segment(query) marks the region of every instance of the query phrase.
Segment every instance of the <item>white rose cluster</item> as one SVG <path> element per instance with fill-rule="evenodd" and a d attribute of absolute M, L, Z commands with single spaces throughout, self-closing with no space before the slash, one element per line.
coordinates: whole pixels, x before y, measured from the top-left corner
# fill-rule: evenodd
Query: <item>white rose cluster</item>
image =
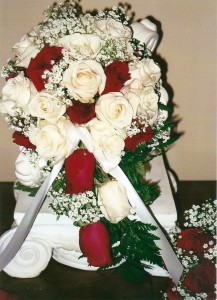
<path fill-rule="evenodd" d="M 95 146 L 101 149 L 106 157 L 119 162 L 123 151 L 128 130 L 132 126 L 133 119 L 138 118 L 143 122 L 144 128 L 154 125 L 158 117 L 158 96 L 154 89 L 161 76 L 160 69 L 150 57 L 141 59 L 134 55 L 134 47 L 131 40 L 135 38 L 148 44 L 152 33 L 157 37 L 156 31 L 146 19 L 139 24 L 135 23 L 131 28 L 126 21 L 122 22 L 115 8 L 109 16 L 102 12 L 97 16 L 92 16 L 88 14 L 78 17 L 60 13 L 59 18 L 51 16 L 38 26 L 31 29 L 29 33 L 23 36 L 20 41 L 13 46 L 13 51 L 16 56 L 14 74 L 7 82 L 2 91 L 1 112 L 9 115 L 10 122 L 17 131 L 22 131 L 13 119 L 26 117 L 25 128 L 25 134 L 36 147 L 37 152 L 43 157 L 57 162 L 61 158 L 67 157 L 78 143 L 77 132 L 74 136 L 74 140 L 68 136 L 68 131 L 63 124 L 70 124 L 66 109 L 76 101 L 86 104 L 96 103 L 95 108 L 96 119 L 86 125 L 92 137 Z M 37 90 L 30 78 L 27 77 L 23 69 L 28 69 L 30 62 L 35 59 L 45 45 L 62 48 L 62 58 L 57 64 L 52 58 L 52 52 L 47 54 L 51 56 L 49 63 L 53 64 L 53 68 L 45 70 L 38 80 L 45 81 L 43 90 Z M 118 91 L 113 91 L 103 94 L 108 79 L 104 67 L 115 61 L 128 61 L 130 79 L 124 82 L 122 89 Z M 17 75 L 17 67 L 22 69 Z M 164 95 L 161 102 L 165 103 Z"/>
<path fill-rule="evenodd" d="M 70 1 L 51 9 L 44 21 L 25 35 L 12 47 L 15 58 L 4 71 L 7 81 L 2 91 L 2 98 L 0 104 L 0 111 L 5 114 L 10 126 L 21 134 L 24 141 L 28 140 L 32 144 L 32 148 L 23 152 L 16 161 L 15 172 L 19 181 L 26 186 L 35 187 L 39 186 L 44 179 L 46 167 L 50 168 L 62 160 L 66 159 L 77 149 L 84 146 L 100 160 L 102 156 L 109 166 L 117 166 L 123 157 L 127 139 L 138 133 L 145 132 L 148 127 L 154 128 L 157 123 L 161 124 L 167 117 L 167 112 L 159 109 L 159 102 L 166 106 L 168 100 L 168 96 L 161 83 L 161 72 L 159 67 L 150 56 L 150 51 L 153 51 L 158 39 L 155 27 L 146 19 L 139 23 L 129 25 L 129 18 L 120 14 L 120 10 L 114 7 L 110 12 L 105 11 L 93 16 L 89 14 L 77 16 Z M 58 214 L 62 214 L 65 209 L 64 204 L 68 207 L 67 215 L 84 223 L 88 220 L 97 221 L 102 214 L 112 223 L 116 223 L 134 212 L 129 203 L 125 188 L 119 182 L 112 180 L 97 187 L 98 200 L 93 195 L 82 194 L 74 200 L 77 207 L 70 202 L 73 198 L 65 196 L 63 188 L 58 194 L 57 203 L 53 202 L 53 208 Z M 93 210 L 89 210 L 89 214 L 79 210 L 89 196 L 92 202 Z M 147 53 L 145 54 L 143 43 L 147 45 Z M 81 134 L 86 129 L 87 136 Z M 36 156 L 36 161 L 41 163 L 33 163 Z M 61 206 L 61 212 L 56 211 Z"/>
<path fill-rule="evenodd" d="M 128 94 L 130 94 L 131 104 L 133 103 L 134 107 L 135 115 L 139 117 L 140 120 L 143 120 L 143 123 L 145 123 L 145 127 L 150 126 L 152 127 L 156 121 L 158 117 L 158 110 L 159 112 L 158 103 L 159 100 L 154 88 L 157 83 L 159 83 L 161 75 L 161 71 L 158 65 L 154 61 L 154 60 L 149 58 L 145 58 L 145 59 L 131 63 L 129 66 L 131 78 L 126 82 L 124 87 L 123 87 L 122 91 L 125 95 L 126 98 Z"/>

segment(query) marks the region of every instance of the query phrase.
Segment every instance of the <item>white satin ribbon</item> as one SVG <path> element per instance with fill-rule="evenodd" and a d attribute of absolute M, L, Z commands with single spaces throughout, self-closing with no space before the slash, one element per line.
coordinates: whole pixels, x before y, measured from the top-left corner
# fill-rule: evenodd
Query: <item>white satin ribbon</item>
<path fill-rule="evenodd" d="M 92 138 L 88 130 L 83 127 L 79 127 L 80 137 L 82 141 L 89 151 L 93 152 L 94 155 L 104 171 L 112 175 L 116 179 L 124 185 L 126 189 L 129 201 L 132 207 L 135 207 L 136 212 L 139 217 L 143 222 L 152 224 L 157 227 L 156 234 L 160 239 L 155 241 L 156 245 L 161 249 L 160 251 L 165 264 L 171 277 L 176 285 L 178 284 L 180 278 L 183 271 L 183 267 L 173 250 L 170 244 L 162 231 L 159 226 L 160 226 L 156 220 L 151 214 L 135 190 L 133 186 L 127 177 L 118 165 L 120 161 L 119 158 L 112 159 L 108 159 L 105 155 L 101 149 L 94 147 Z"/>
<path fill-rule="evenodd" d="M 87 128 L 83 127 L 77 126 L 77 131 L 80 139 L 87 148 L 89 152 L 92 152 L 104 171 L 110 174 L 124 185 L 127 191 L 128 197 L 131 204 L 136 210 L 137 214 L 143 222 L 150 223 L 157 227 L 156 233 L 161 240 L 156 241 L 157 246 L 161 249 L 161 254 L 167 268 L 175 284 L 177 284 L 182 273 L 183 267 L 177 258 L 168 241 L 157 223 L 148 210 L 123 171 L 118 166 L 120 159 L 119 157 L 113 158 L 108 158 L 101 149 L 95 147 L 91 136 Z M 19 250 L 28 234 L 40 209 L 43 202 L 50 187 L 57 176 L 63 165 L 64 159 L 54 166 L 51 172 L 42 185 L 36 195 L 31 205 L 9 243 L 0 255 L 0 271 L 10 262 Z"/>
<path fill-rule="evenodd" d="M 154 233 L 161 239 L 155 241 L 156 245 L 160 248 L 160 252 L 169 273 L 175 284 L 177 285 L 183 271 L 183 267 L 165 236 L 163 232 L 160 228 L 158 223 L 151 214 L 137 193 L 129 180 L 120 167 L 117 167 L 110 172 L 111 175 L 125 186 L 127 193 L 129 201 L 133 207 L 135 207 L 136 212 L 139 217 L 143 222 L 152 224 L 156 226 L 157 228 Z"/>

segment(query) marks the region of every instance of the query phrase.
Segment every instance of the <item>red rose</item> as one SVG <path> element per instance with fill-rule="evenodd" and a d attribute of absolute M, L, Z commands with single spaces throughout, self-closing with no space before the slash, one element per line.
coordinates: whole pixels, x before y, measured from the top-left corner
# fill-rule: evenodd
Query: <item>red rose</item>
<path fill-rule="evenodd" d="M 63 56 L 62 51 L 63 48 L 54 46 L 51 47 L 47 45 L 45 45 L 43 49 L 37 54 L 35 58 L 32 58 L 28 67 L 26 71 L 27 76 L 29 77 L 35 86 L 38 92 L 44 89 L 45 82 L 46 84 L 47 82 L 47 78 L 42 78 L 42 76 L 46 70 L 50 71 L 52 69 L 53 65 L 52 60 L 56 63 L 60 61 L 61 60 Z"/>
<path fill-rule="evenodd" d="M 145 132 L 142 131 L 131 137 L 128 136 L 125 140 L 125 148 L 132 152 L 135 152 L 136 150 L 136 146 L 141 143 L 144 142 L 149 142 L 153 137 L 154 136 L 151 127 L 147 127 Z"/>
<path fill-rule="evenodd" d="M 175 290 L 173 290 L 175 287 L 176 289 L 176 287 L 172 280 L 170 279 L 169 278 L 169 283 L 167 291 L 167 296 L 169 300 L 180 300 L 182 299 L 179 293 Z"/>
<path fill-rule="evenodd" d="M 74 101 L 72 106 L 68 107 L 67 112 L 68 115 L 70 119 L 73 123 L 82 124 L 84 124 L 91 120 L 95 115 L 95 103 L 83 103 L 79 101 Z"/>
<path fill-rule="evenodd" d="M 79 240 L 80 248 L 84 256 L 87 257 L 88 263 L 92 266 L 99 267 L 107 265 L 111 265 L 113 263 L 110 252 L 110 238 L 109 233 L 104 223 L 100 222 L 96 222 L 80 228 L 79 235 Z"/>
<path fill-rule="evenodd" d="M 130 76 L 128 66 L 126 62 L 115 61 L 109 65 L 105 67 L 104 71 L 107 77 L 106 82 L 105 88 L 102 94 L 105 94 L 111 92 L 119 92 L 124 85 L 125 82 L 130 79 Z"/>
<path fill-rule="evenodd" d="M 213 263 L 207 259 L 203 259 L 205 260 L 200 264 L 190 269 L 190 270 L 186 275 L 183 280 L 183 283 L 186 288 L 190 291 L 194 293 L 201 293 L 205 292 L 209 295 L 207 299 L 211 300 L 215 299 L 214 295 L 215 275 L 215 267 L 214 263 Z"/>
<path fill-rule="evenodd" d="M 89 152 L 85 149 L 77 149 L 65 160 L 66 182 L 66 193 L 69 194 L 75 194 L 84 192 L 88 190 L 92 190 L 93 188 L 93 177 L 95 169 L 95 159 L 93 154 Z"/>
<path fill-rule="evenodd" d="M 188 228 L 190 229 L 186 229 L 182 230 L 178 237 L 177 243 L 177 247 L 189 252 L 189 251 L 193 251 L 198 257 L 202 257 L 203 259 L 204 254 L 204 250 L 203 245 L 206 244 L 209 246 L 206 249 L 207 250 L 212 247 L 214 246 L 209 244 L 210 241 L 213 240 L 211 236 L 205 232 L 202 228 Z"/>
<path fill-rule="evenodd" d="M 13 140 L 14 138 L 13 142 L 20 146 L 24 146 L 25 148 L 29 148 L 34 149 L 37 147 L 30 142 L 28 137 L 24 136 L 21 132 L 15 131 L 12 136 Z"/>
<path fill-rule="evenodd" d="M 19 300 L 18 297 L 3 290 L 0 290 L 0 299 L 3 300 Z"/>

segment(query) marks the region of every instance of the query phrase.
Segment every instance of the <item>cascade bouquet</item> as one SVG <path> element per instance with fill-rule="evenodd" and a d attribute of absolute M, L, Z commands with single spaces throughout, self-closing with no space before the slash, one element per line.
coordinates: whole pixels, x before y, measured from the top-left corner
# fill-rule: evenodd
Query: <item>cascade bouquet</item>
<path fill-rule="evenodd" d="M 101 164 L 98 157 L 102 157 L 108 166 L 120 166 L 134 186 L 138 194 L 148 206 L 159 196 L 158 186 L 144 181 L 145 166 L 155 155 L 160 155 L 175 139 L 170 135 L 173 123 L 168 121 L 168 95 L 162 84 L 160 67 L 152 58 L 153 45 L 147 45 L 143 40 L 143 31 L 148 30 L 154 32 L 153 25 L 147 18 L 140 23 L 133 23 L 122 6 L 91 13 L 84 13 L 78 2 L 66 1 L 62 4 L 55 4 L 45 12 L 45 20 L 22 37 L 20 41 L 13 46 L 14 58 L 9 60 L 2 72 L 7 84 L 3 87 L 0 109 L 13 133 L 13 141 L 21 147 L 21 152 L 15 163 L 15 171 L 18 181 L 15 188 L 29 192 L 33 197 L 54 166 L 64 159 L 63 166 L 47 194 L 52 200 L 49 206 L 58 217 L 64 215 L 73 220 L 75 226 L 80 226 L 80 247 L 89 264 L 98 267 L 114 266 L 124 260 L 140 269 L 147 267 L 145 262 L 162 265 L 159 249 L 155 244 L 156 237 L 152 232 L 156 227 L 142 222 L 135 218 L 135 209 L 129 202 L 125 187 L 110 175 L 106 167 Z"/>
<path fill-rule="evenodd" d="M 217 202 L 210 199 L 208 199 L 201 205 L 193 205 L 190 210 L 185 211 L 184 215 L 185 219 L 184 227 L 182 230 L 178 228 L 171 229 L 169 233 L 170 239 L 176 251 L 177 255 L 185 268 L 181 279 L 177 288 L 170 279 L 169 287 L 163 297 L 163 299 L 175 300 L 188 299 L 196 300 L 203 299 L 212 300 L 216 299 L 215 291 L 216 275 L 216 270 L 215 266 L 217 253 L 216 242 L 216 206 Z"/>

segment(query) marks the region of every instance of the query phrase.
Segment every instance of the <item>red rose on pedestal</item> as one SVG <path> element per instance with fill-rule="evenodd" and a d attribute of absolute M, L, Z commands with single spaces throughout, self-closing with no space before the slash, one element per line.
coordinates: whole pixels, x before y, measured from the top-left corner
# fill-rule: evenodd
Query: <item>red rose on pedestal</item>
<path fill-rule="evenodd" d="M 28 137 L 24 136 L 21 132 L 15 131 L 12 136 L 13 140 L 13 142 L 20 146 L 24 146 L 26 148 L 34 149 L 37 147 L 30 142 Z"/>
<path fill-rule="evenodd" d="M 88 263 L 92 266 L 99 267 L 107 265 L 111 265 L 113 263 L 110 252 L 110 238 L 109 233 L 104 223 L 100 222 L 96 222 L 80 228 L 79 237 L 79 242 L 81 250 L 84 255 L 87 259 Z"/>
<path fill-rule="evenodd" d="M 17 296 L 9 293 L 3 290 L 0 290 L 0 299 L 3 300 L 19 300 Z"/>
<path fill-rule="evenodd" d="M 143 142 L 149 142 L 153 137 L 154 136 L 151 127 L 147 127 L 145 132 L 140 132 L 135 135 L 131 137 L 128 136 L 125 140 L 125 148 L 132 152 L 135 152 L 136 150 L 136 146 Z"/>
<path fill-rule="evenodd" d="M 190 291 L 194 293 L 202 293 L 204 292 L 208 294 L 208 300 L 212 300 L 216 298 L 214 296 L 214 292 L 215 276 L 216 276 L 215 271 L 215 267 L 214 263 L 213 263 L 207 259 L 206 258 L 203 262 L 196 266 L 190 269 L 190 270 L 186 275 L 183 280 L 183 283 L 186 288 Z"/>
<path fill-rule="evenodd" d="M 72 106 L 68 107 L 67 112 L 68 115 L 70 119 L 73 123 L 82 124 L 84 124 L 91 120 L 95 115 L 95 103 L 83 103 L 79 101 L 74 101 Z"/>
<path fill-rule="evenodd" d="M 213 246 L 209 245 L 209 242 L 213 240 L 211 236 L 204 231 L 203 229 L 199 228 L 188 228 L 190 229 L 186 229 L 182 230 L 178 237 L 177 242 L 177 247 L 187 251 L 193 251 L 198 257 L 202 257 L 203 259 L 204 254 L 204 250 L 203 245 L 206 244 L 209 246 L 206 249 L 207 250 Z"/>
<path fill-rule="evenodd" d="M 129 69 L 127 64 L 126 62 L 114 61 L 114 62 L 105 67 L 104 71 L 106 75 L 106 83 L 105 88 L 102 94 L 105 94 L 111 92 L 119 92 L 124 85 L 125 82 L 130 79 Z"/>
<path fill-rule="evenodd" d="M 54 64 L 51 62 L 53 61 L 56 63 L 60 61 L 61 60 L 63 56 L 62 51 L 63 48 L 54 46 L 51 47 L 47 45 L 45 45 L 43 49 L 37 54 L 35 58 L 32 58 L 28 67 L 26 70 L 27 75 L 31 80 L 39 92 L 44 89 L 44 86 L 47 81 L 47 78 L 42 78 L 42 76 L 46 70 L 50 71 L 52 68 Z"/>
<path fill-rule="evenodd" d="M 95 159 L 93 154 L 89 152 L 85 149 L 77 149 L 65 160 L 66 182 L 66 193 L 69 194 L 73 194 L 82 193 L 88 190 L 92 190 L 93 188 L 93 177 L 95 169 Z"/>

